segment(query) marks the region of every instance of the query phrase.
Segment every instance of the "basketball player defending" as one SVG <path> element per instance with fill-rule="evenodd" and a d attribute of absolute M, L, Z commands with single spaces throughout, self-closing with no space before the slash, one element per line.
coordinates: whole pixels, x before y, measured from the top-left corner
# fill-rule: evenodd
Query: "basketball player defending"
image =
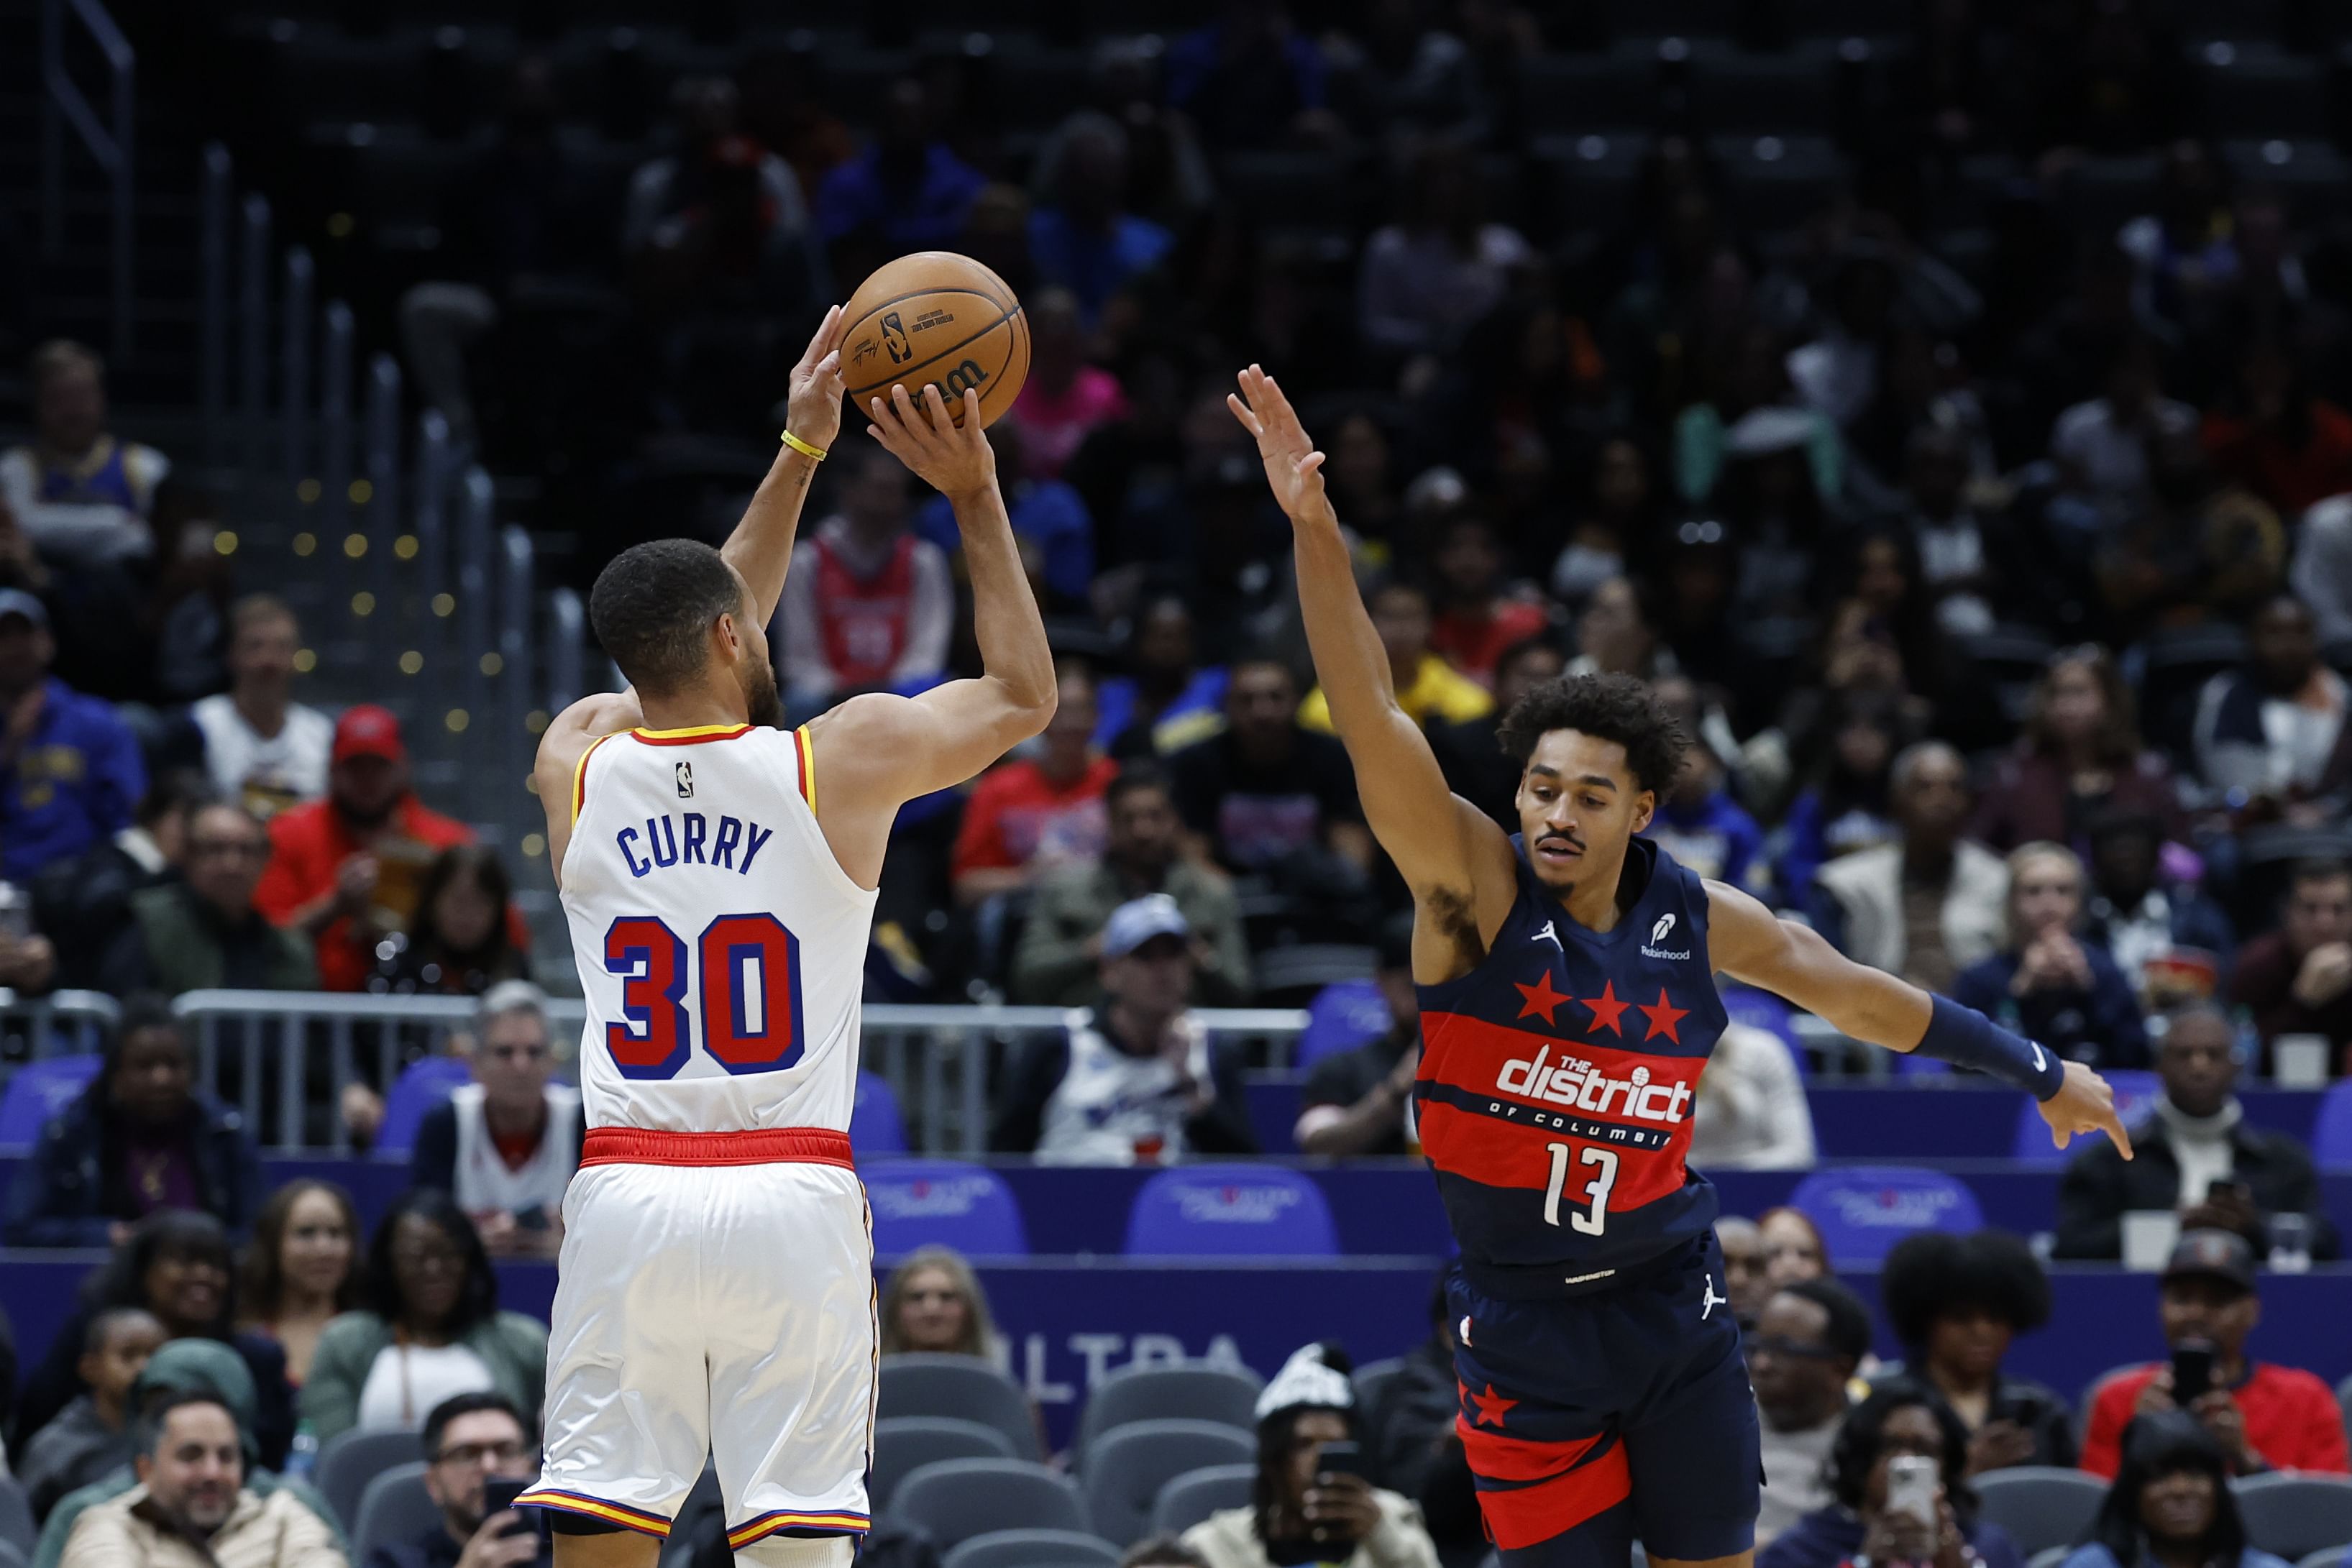
<path fill-rule="evenodd" d="M 1560 678 L 1530 692 L 1502 721 L 1503 746 L 1522 761 L 1517 838 L 1451 792 L 1422 733 L 1399 706 L 1308 437 L 1274 381 L 1252 366 L 1231 406 L 1256 441 L 1275 494 L 1294 524 L 1296 570 L 1315 668 L 1353 762 L 1368 821 L 1412 891 L 1416 913 L 1412 946 L 1423 1043 L 1414 1092 L 1420 1134 L 1462 1253 L 1446 1283 L 1462 1398 L 1457 1419 L 1488 1529 L 1507 1564 L 1622 1568 L 1637 1538 L 1655 1568 L 1747 1568 L 1760 1484 L 1757 1417 L 1712 1233 L 1716 1191 L 1685 1166 L 1696 1084 L 1727 1016 L 1713 977 L 1730 976 L 1779 994 L 1860 1040 L 1978 1069 L 2034 1093 L 2059 1145 L 2074 1133 L 2101 1130 L 2130 1152 L 2105 1082 L 1972 1012 L 1843 957 L 1810 929 L 1780 921 L 1750 895 L 1684 869 L 1640 833 L 1682 765 L 1685 739 L 1642 684 L 1623 677 Z"/>
<path fill-rule="evenodd" d="M 551 1339 L 543 1472 L 520 1502 L 552 1511 L 559 1568 L 651 1568 L 683 1498 L 713 1455 L 733 1551 L 747 1568 L 845 1565 L 869 1521 L 866 1492 L 877 1353 L 869 1226 L 847 1136 L 857 1071 L 861 981 L 886 840 L 901 802 L 963 781 L 1044 727 L 1055 705 L 1051 660 L 971 393 L 959 431 L 934 388 L 918 409 L 901 387 L 869 408 L 870 434 L 950 500 L 965 545 L 984 674 L 915 696 L 860 695 L 786 733 L 766 642 L 812 468 L 839 425 L 838 314 L 830 315 L 791 379 L 789 441 L 723 550 L 673 538 L 631 548 L 604 569 L 592 593 L 593 623 L 631 689 L 574 704 L 548 730 L 535 771 L 588 1009 L 580 1061 L 588 1123 L 580 1172 L 570 1187 Z"/>

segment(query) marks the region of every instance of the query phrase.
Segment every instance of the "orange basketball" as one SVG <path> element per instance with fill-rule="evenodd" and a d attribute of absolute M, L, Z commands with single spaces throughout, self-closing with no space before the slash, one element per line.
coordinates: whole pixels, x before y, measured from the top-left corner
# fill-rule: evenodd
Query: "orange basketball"
<path fill-rule="evenodd" d="M 869 275 L 845 305 L 841 352 L 848 404 L 870 418 L 870 400 L 902 383 L 919 409 L 924 384 L 936 384 L 957 425 L 961 426 L 963 391 L 978 390 L 982 424 L 992 424 L 1011 408 L 1025 380 L 1031 359 L 1030 330 L 1021 304 L 1003 279 L 982 264 L 953 252 L 920 252 L 898 258 Z"/>

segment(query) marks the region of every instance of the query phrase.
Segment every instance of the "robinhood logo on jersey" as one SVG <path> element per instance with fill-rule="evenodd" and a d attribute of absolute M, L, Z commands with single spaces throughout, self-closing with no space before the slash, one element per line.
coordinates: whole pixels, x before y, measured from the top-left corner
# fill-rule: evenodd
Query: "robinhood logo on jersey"
<path fill-rule="evenodd" d="M 1667 937 L 1676 925 L 1677 917 L 1673 912 L 1660 916 L 1652 927 L 1648 944 L 1642 946 L 1641 951 L 1644 956 L 1669 960 L 1688 960 L 1692 956 L 1692 949 L 1688 947 L 1678 950 L 1665 950 L 1657 946 Z"/>
<path fill-rule="evenodd" d="M 1544 1047 L 1534 1059 L 1517 1059 L 1504 1065 L 1496 1085 L 1503 1092 L 1565 1106 L 1599 1115 L 1613 1113 L 1672 1125 L 1682 1123 L 1693 1092 L 1688 1084 L 1654 1082 L 1648 1066 L 1635 1066 L 1627 1078 L 1612 1078 L 1591 1062 L 1565 1055 L 1558 1063 L 1549 1062 L 1549 1047 Z"/>

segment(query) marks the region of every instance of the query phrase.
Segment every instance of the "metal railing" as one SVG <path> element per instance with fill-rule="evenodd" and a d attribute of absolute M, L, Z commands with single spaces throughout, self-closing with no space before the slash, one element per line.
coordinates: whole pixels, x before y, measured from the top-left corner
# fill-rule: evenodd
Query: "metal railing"
<path fill-rule="evenodd" d="M 40 141 L 43 242 L 46 253 L 54 259 L 64 246 L 65 131 L 68 124 L 107 178 L 110 186 L 111 347 L 117 357 L 128 360 L 133 351 L 133 184 L 135 52 L 100 0 L 42 0 L 40 48 L 43 86 Z M 109 126 L 70 75 L 65 59 L 68 15 L 81 24 L 104 60 L 109 75 Z"/>

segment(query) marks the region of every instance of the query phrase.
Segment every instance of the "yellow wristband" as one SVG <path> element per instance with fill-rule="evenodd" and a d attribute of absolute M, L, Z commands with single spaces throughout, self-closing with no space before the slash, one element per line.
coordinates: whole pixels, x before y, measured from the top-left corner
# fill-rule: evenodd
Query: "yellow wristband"
<path fill-rule="evenodd" d="M 782 433 L 782 441 L 785 445 L 816 462 L 823 462 L 827 457 L 827 450 L 814 445 L 802 439 L 787 430 Z"/>

